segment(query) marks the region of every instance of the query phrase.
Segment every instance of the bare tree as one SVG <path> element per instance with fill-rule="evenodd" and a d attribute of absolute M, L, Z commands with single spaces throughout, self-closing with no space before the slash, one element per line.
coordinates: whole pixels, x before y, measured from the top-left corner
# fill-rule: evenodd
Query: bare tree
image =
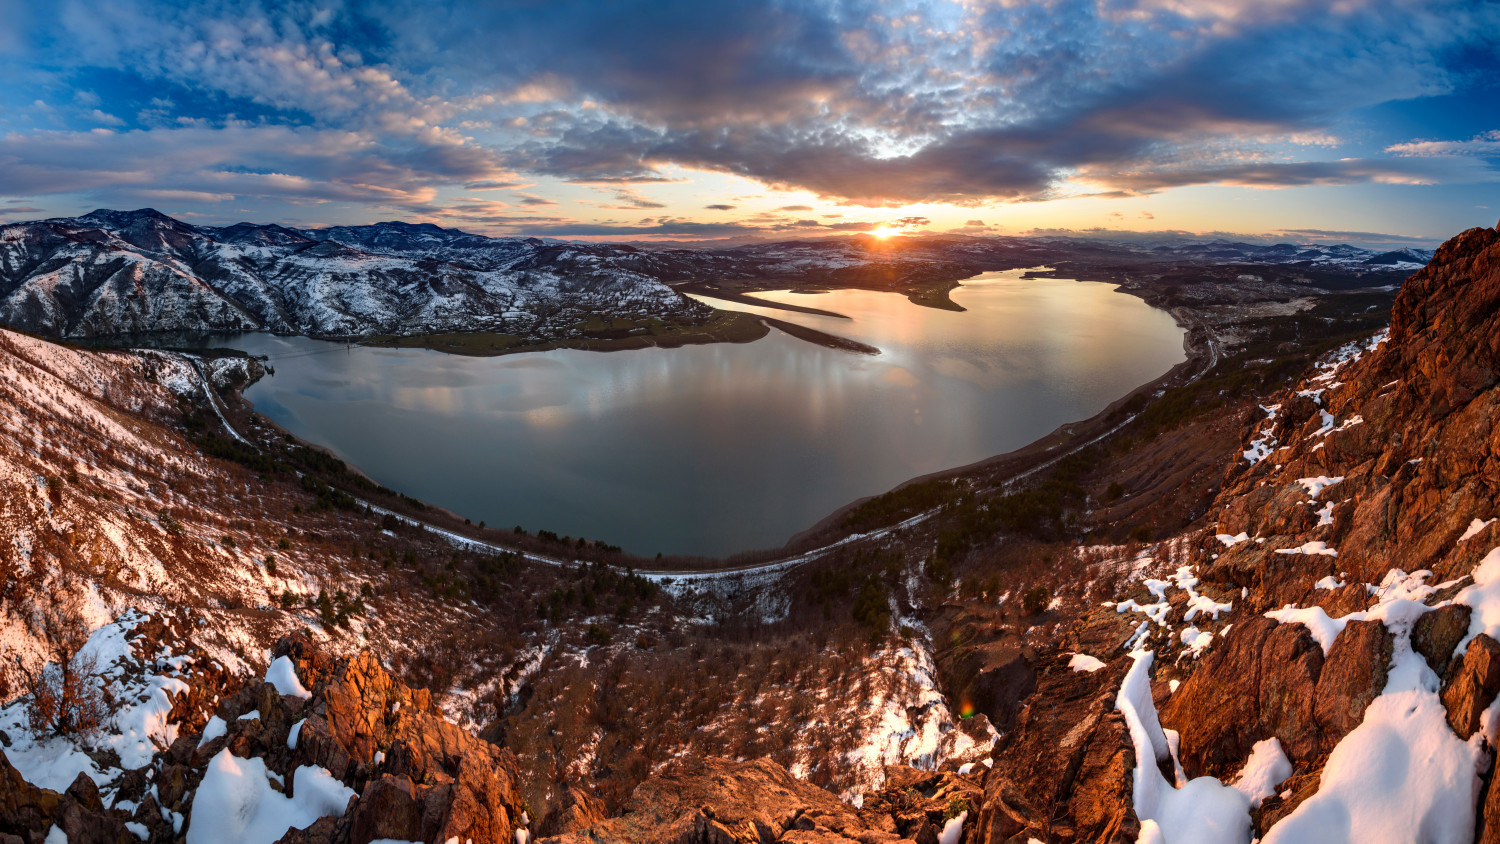
<path fill-rule="evenodd" d="M 82 651 L 89 638 L 88 626 L 79 617 L 56 605 L 42 612 L 39 619 L 42 636 L 51 646 L 54 659 L 33 676 L 26 709 L 29 729 L 36 735 L 75 736 L 87 742 L 95 741 L 107 711 L 103 690 L 96 677 L 98 667 L 94 655 Z"/>

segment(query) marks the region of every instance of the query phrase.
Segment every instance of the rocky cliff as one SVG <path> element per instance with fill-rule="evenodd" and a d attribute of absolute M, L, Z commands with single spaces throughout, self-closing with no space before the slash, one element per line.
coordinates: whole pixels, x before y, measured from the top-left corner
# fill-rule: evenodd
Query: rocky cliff
<path fill-rule="evenodd" d="M 1395 303 L 1389 333 L 1334 355 L 1298 387 L 1266 399 L 1245 428 L 1244 451 L 1231 460 L 1210 529 L 1197 539 L 1192 559 L 1202 581 L 1239 594 L 1219 636 L 1161 708 L 1162 725 L 1180 731 L 1178 759 L 1185 776 L 1232 774 L 1246 763 L 1257 743 L 1275 738 L 1291 763 L 1291 777 L 1257 809 L 1256 827 L 1267 840 L 1303 840 L 1334 812 L 1354 812 L 1353 831 L 1379 829 L 1378 799 L 1404 799 L 1410 824 L 1379 832 L 1380 840 L 1416 839 L 1420 824 L 1439 831 L 1427 840 L 1466 840 L 1479 827 L 1483 840 L 1496 840 L 1500 824 L 1478 799 L 1496 737 L 1491 705 L 1499 688 L 1491 564 L 1500 536 L 1494 533 L 1500 422 L 1500 231 L 1475 228 L 1443 244 L 1430 264 L 1407 281 Z M 1459 798 L 1447 803 L 1414 784 L 1418 778 L 1443 782 Z M 1404 771 L 1402 754 L 1416 752 Z"/>
<path fill-rule="evenodd" d="M 986 713 L 1015 712 L 1014 723 L 996 743 L 977 822 L 966 827 L 965 841 L 1429 841 L 1500 840 L 1500 792 L 1490 774 L 1500 720 L 1500 536 L 1495 533 L 1500 370 L 1500 230 L 1476 228 L 1450 240 L 1401 289 L 1388 331 L 1333 350 L 1291 387 L 1252 402 L 1235 452 L 1225 456 L 1223 486 L 1199 526 L 1146 546 L 1085 549 L 1054 564 L 1088 597 L 1102 584 L 1118 583 L 1110 600 L 1046 613 L 1032 616 L 1022 636 L 1007 635 L 994 609 L 946 610 L 955 644 L 948 653 L 974 664 L 949 673 Z"/>

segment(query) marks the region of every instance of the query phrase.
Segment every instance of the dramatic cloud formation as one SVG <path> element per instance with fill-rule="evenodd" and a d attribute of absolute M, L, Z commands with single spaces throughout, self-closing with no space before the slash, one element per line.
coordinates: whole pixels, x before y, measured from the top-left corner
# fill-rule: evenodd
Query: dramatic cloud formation
<path fill-rule="evenodd" d="M 729 236 L 751 232 L 858 230 L 912 216 L 950 230 L 984 231 L 973 210 L 1073 203 L 1071 212 L 1154 221 L 1163 209 L 1109 209 L 1085 203 L 1166 195 L 1184 189 L 1348 189 L 1373 185 L 1459 189 L 1497 181 L 1500 134 L 1495 86 L 1500 5 L 1479 0 L 1286 0 L 1185 3 L 1174 0 L 777 0 L 724 4 L 669 0 L 479 2 L 395 0 L 329 5 L 293 0 L 180 4 L 156 0 L 39 4 L 0 0 L 0 193 L 33 208 L 155 204 L 228 222 L 240 215 L 321 223 L 392 215 L 573 236 Z M 864 207 L 857 222 L 827 225 L 788 216 L 809 213 L 831 221 L 834 206 Z M 609 211 L 657 215 L 618 221 Z M 1371 225 L 1352 209 L 1345 225 Z"/>

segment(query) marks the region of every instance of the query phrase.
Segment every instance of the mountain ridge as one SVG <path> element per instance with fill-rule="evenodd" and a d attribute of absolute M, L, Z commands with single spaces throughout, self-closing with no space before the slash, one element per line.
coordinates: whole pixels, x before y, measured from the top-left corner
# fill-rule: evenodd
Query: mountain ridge
<path fill-rule="evenodd" d="M 1083 259 L 1102 268 L 1118 262 L 1267 263 L 1296 272 L 1302 267 L 1358 285 L 1367 272 L 1391 273 L 1414 268 L 1423 254 L 1409 250 L 1381 255 L 1347 246 L 1263 246 L 1232 242 L 1144 246 L 1095 240 L 1003 238 L 982 239 L 910 238 L 891 243 L 856 237 L 825 241 L 779 241 L 713 249 L 651 249 L 625 244 L 580 243 L 521 237 L 492 238 L 426 223 L 387 222 L 356 226 L 295 229 L 273 224 L 191 225 L 148 208 L 129 211 L 98 209 L 82 216 L 0 225 L 0 323 L 49 336 L 78 339 L 163 332 L 267 331 L 336 338 L 419 335 L 479 331 L 524 337 L 535 345 L 577 335 L 591 314 L 702 327 L 714 312 L 682 292 L 714 292 L 713 283 L 748 284 L 757 289 L 791 285 L 860 287 L 901 291 L 920 303 L 954 308 L 944 292 L 977 272 Z"/>

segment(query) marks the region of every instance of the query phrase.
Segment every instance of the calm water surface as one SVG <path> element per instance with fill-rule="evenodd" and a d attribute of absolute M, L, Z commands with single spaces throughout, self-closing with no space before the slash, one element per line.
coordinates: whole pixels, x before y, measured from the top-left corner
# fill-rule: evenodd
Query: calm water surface
<path fill-rule="evenodd" d="M 276 372 L 245 393 L 258 409 L 303 439 L 326 445 L 384 485 L 494 526 L 521 525 L 607 541 L 638 553 L 723 555 L 777 545 L 855 498 L 881 492 L 909 478 L 1015 449 L 1070 421 L 1085 418 L 1184 359 L 1182 333 L 1169 316 L 1104 284 L 1022 278 L 1017 270 L 973 278 L 951 294 L 967 313 L 921 308 L 894 294 L 850 290 L 811 295 L 773 292 L 762 297 L 844 313 L 849 320 L 766 310 L 771 315 L 863 341 L 883 350 L 874 357 L 826 349 L 775 332 L 758 342 L 602 353 L 566 350 L 490 358 L 463 357 L 422 350 L 353 348 L 305 338 L 246 333 L 210 342 L 270 356 Z"/>

